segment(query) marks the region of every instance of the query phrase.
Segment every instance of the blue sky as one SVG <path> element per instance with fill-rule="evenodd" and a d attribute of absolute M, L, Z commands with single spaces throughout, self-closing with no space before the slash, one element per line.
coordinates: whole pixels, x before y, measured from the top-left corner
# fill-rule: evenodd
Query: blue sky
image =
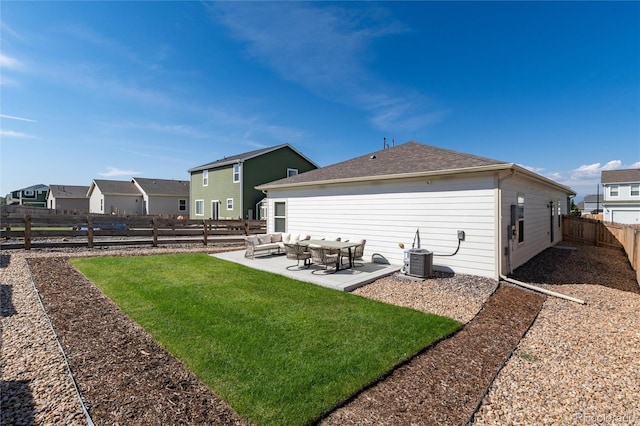
<path fill-rule="evenodd" d="M 89 185 L 92 179 L 128 180 L 132 177 L 188 179 L 188 169 L 226 156 L 288 142 L 321 167 L 381 149 L 384 137 L 398 144 L 411 140 L 522 165 L 577 190 L 576 200 L 596 191 L 602 169 L 640 167 L 640 2 L 195 2 L 39 2 L 5 1 L 0 3 L 0 194 L 38 183 L 49 184 Z"/>

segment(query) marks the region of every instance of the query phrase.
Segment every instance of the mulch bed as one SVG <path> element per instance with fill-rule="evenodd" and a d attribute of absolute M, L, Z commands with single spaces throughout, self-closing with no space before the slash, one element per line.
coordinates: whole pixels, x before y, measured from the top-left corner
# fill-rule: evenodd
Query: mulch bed
<path fill-rule="evenodd" d="M 97 424 L 206 424 L 213 425 L 248 424 L 168 352 L 162 348 L 140 327 L 127 317 L 89 281 L 68 264 L 65 258 L 37 258 L 29 260 L 32 275 L 70 363 L 74 376 L 92 419 Z M 425 351 L 378 383 L 362 392 L 323 420 L 323 424 L 462 424 L 473 414 L 490 384 L 542 307 L 544 297 L 508 286 L 500 286 L 475 318 L 456 334 Z"/>
<path fill-rule="evenodd" d="M 330 425 L 362 424 L 391 425 L 441 425 L 464 424 L 469 420 L 479 405 L 486 391 L 523 336 L 535 319 L 545 300 L 543 296 L 501 284 L 476 317 L 452 337 L 437 344 L 395 371 L 392 375 L 361 394 L 342 408 L 333 413 L 323 424 Z"/>
<path fill-rule="evenodd" d="M 159 345 L 139 326 L 133 322 L 114 304 L 83 276 L 70 266 L 65 258 L 35 258 L 29 260 L 32 276 L 66 354 L 78 387 L 92 419 L 97 424 L 116 424 L 175 425 L 182 424 L 235 425 L 250 424 L 241 418 L 181 363 Z"/>

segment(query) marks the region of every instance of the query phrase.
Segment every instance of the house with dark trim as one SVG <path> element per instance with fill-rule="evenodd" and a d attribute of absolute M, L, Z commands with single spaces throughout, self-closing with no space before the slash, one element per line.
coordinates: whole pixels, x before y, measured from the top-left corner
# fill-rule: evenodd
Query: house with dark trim
<path fill-rule="evenodd" d="M 366 239 L 365 257 L 384 259 L 391 264 L 404 265 L 405 248 L 421 248 L 433 253 L 433 269 L 497 278 L 502 274 L 507 274 L 542 251 L 562 240 L 562 216 L 568 213 L 573 190 L 516 164 L 477 156 L 414 142 L 403 144 L 293 176 L 257 186 L 258 190 L 267 194 L 267 231 L 339 236 L 351 240 Z"/>
<path fill-rule="evenodd" d="M 190 215 L 191 219 L 235 219 L 239 218 L 250 219 L 260 219 L 264 216 L 262 203 L 266 195 L 254 188 L 257 186 L 272 181 L 306 172 L 317 168 L 317 165 L 289 144 L 276 145 L 227 157 L 189 169 L 190 177 L 190 194 L 191 204 Z"/>
<path fill-rule="evenodd" d="M 6 203 L 9 205 L 17 205 L 35 207 L 46 207 L 47 205 L 46 199 L 48 190 L 48 186 L 43 184 L 37 184 L 28 187 L 12 191 L 7 197 Z"/>

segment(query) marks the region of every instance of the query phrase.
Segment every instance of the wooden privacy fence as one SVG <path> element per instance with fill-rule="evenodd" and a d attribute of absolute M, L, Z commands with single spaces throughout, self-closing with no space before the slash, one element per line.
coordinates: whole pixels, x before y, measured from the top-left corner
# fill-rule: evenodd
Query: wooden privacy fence
<path fill-rule="evenodd" d="M 81 216 L 33 216 L 29 215 L 19 216 L 9 215 L 0 219 L 1 248 L 6 249 L 24 248 L 26 250 L 39 247 L 87 247 L 121 245 L 148 245 L 198 243 L 206 245 L 211 242 L 241 242 L 243 236 L 265 232 L 265 222 L 252 220 L 192 220 L 170 219 L 147 216 L 124 217 L 95 215 Z"/>
<path fill-rule="evenodd" d="M 601 246 L 624 249 L 634 270 L 638 281 L 640 284 L 640 227 L 636 225 L 628 225 L 569 216 L 563 216 L 563 239 L 570 241 L 576 241 Z"/>
<path fill-rule="evenodd" d="M 622 249 L 623 247 L 614 234 L 612 234 L 603 222 L 597 220 L 571 216 L 563 216 L 563 239 L 569 241 L 575 241 L 598 246 L 603 246 Z"/>

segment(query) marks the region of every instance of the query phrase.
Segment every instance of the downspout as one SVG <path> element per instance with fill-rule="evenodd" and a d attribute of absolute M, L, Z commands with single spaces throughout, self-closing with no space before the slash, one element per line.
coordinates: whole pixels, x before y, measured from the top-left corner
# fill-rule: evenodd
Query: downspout
<path fill-rule="evenodd" d="M 538 292 L 552 296 L 568 300 L 584 305 L 587 303 L 583 300 L 579 299 L 559 293 L 526 283 L 513 279 L 507 277 L 501 274 L 500 277 L 503 280 L 516 285 Z"/>
<path fill-rule="evenodd" d="M 515 169 L 511 169 L 511 174 L 502 178 L 498 177 L 498 188 L 499 210 L 500 213 L 498 221 L 500 222 L 498 227 L 499 238 L 498 251 L 499 253 L 498 260 L 499 278 L 505 281 L 519 286 L 524 288 L 552 296 L 572 301 L 584 305 L 585 301 L 555 292 L 536 286 L 513 279 L 509 278 L 502 274 L 502 264 L 503 254 L 501 253 L 502 249 L 502 239 L 504 230 L 504 226 L 501 222 L 502 214 L 502 182 L 507 179 L 513 177 L 517 174 Z M 507 246 L 509 250 L 508 256 L 510 260 L 511 254 L 511 239 L 508 235 Z M 509 260 L 509 273 L 511 273 L 510 261 Z"/>
<path fill-rule="evenodd" d="M 516 175 L 516 171 L 513 167 L 510 174 L 501 178 L 498 173 L 498 212 L 497 216 L 498 240 L 497 248 L 498 270 L 498 275 L 502 276 L 502 269 L 503 257 L 505 254 L 502 245 L 504 233 L 503 214 L 502 182 Z M 508 273 L 511 273 L 510 259 L 511 255 L 511 239 L 508 235 L 508 237 L 506 246 L 508 250 L 507 256 L 509 257 L 508 268 Z"/>
<path fill-rule="evenodd" d="M 244 176 L 244 170 L 243 163 L 242 161 L 238 161 L 240 183 L 239 181 L 240 187 L 240 220 L 244 220 L 245 219 L 244 214 L 244 200 L 243 196 Z"/>

